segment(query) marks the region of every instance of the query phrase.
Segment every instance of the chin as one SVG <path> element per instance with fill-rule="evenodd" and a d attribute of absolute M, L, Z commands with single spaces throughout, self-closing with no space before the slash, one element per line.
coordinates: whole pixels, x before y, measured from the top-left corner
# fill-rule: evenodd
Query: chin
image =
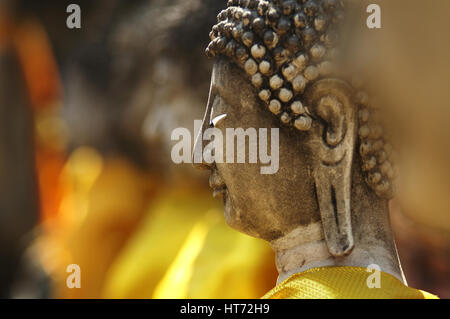
<path fill-rule="evenodd" d="M 224 195 L 224 216 L 226 224 L 235 230 L 245 234 L 249 236 L 257 238 L 262 238 L 258 233 L 251 229 L 249 229 L 249 225 L 242 221 L 241 217 L 244 212 L 237 210 L 233 205 L 232 199 L 229 195 L 229 191 L 227 190 Z"/>
<path fill-rule="evenodd" d="M 231 227 L 237 230 L 239 230 L 239 216 L 233 206 L 232 203 L 231 199 L 229 195 L 229 191 L 227 190 L 223 195 L 224 213 L 224 217 L 227 224 Z"/>

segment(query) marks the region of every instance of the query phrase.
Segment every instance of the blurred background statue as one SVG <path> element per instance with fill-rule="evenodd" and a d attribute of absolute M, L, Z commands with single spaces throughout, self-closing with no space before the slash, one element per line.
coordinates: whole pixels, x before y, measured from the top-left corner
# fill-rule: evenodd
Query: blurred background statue
<path fill-rule="evenodd" d="M 260 297 L 275 281 L 276 273 L 269 247 L 249 237 L 236 234 L 219 218 L 219 204 L 210 195 L 204 183 L 207 177 L 197 173 L 191 166 L 177 167 L 170 162 L 171 131 L 179 126 L 193 127 L 194 120 L 201 118 L 203 101 L 206 97 L 210 64 L 203 53 L 207 41 L 202 36 L 215 21 L 214 14 L 225 5 L 220 1 L 138 1 L 131 3 L 124 1 L 101 1 L 84 6 L 82 2 L 83 28 L 72 36 L 68 30 L 59 30 L 48 21 L 60 21 L 66 16 L 65 8 L 55 8 L 49 4 L 36 7 L 25 1 L 21 12 L 28 12 L 48 30 L 59 69 L 64 94 L 59 96 L 60 106 L 52 111 L 55 136 L 64 136 L 59 154 L 62 166 L 52 165 L 48 170 L 41 167 L 51 165 L 46 159 L 37 171 L 52 171 L 55 178 L 41 183 L 42 220 L 39 233 L 23 262 L 24 268 L 36 259 L 48 277 L 50 298 L 193 298 Z M 39 296 L 40 292 L 27 286 L 34 270 L 25 268 L 23 278 L 16 286 L 15 296 Z M 81 289 L 68 289 L 66 267 L 75 263 L 81 267 Z M 44 196 L 46 191 L 53 192 L 53 196 Z M 67 45 L 67 37 L 74 41 Z"/>
<path fill-rule="evenodd" d="M 392 220 L 402 264 L 410 284 L 437 293 L 443 298 L 450 298 L 450 201 L 449 197 L 450 181 L 450 130 L 447 121 L 450 116 L 448 81 L 450 66 L 447 58 L 450 53 L 450 45 L 446 40 L 449 28 L 450 4 L 444 0 L 438 0 L 433 2 L 409 1 L 383 1 L 377 1 L 382 11 L 382 29 L 370 30 L 364 27 L 364 20 L 360 23 L 361 28 L 355 31 L 355 40 L 352 60 L 367 80 L 365 85 L 375 91 L 385 115 L 394 124 L 392 133 L 398 154 L 397 161 L 400 172 L 398 182 L 398 195 L 391 205 Z M 359 1 L 362 11 L 372 2 Z"/>
<path fill-rule="evenodd" d="M 38 219 L 38 210 L 37 181 L 34 166 L 32 119 L 31 114 L 41 101 L 37 101 L 47 93 L 44 87 L 34 86 L 30 78 L 35 70 L 32 62 L 24 60 L 28 45 L 32 45 L 29 38 L 22 38 L 27 32 L 27 26 L 18 25 L 9 2 L 1 1 L 0 6 L 0 126 L 0 247 L 0 298 L 6 298 L 10 296 L 10 292 L 14 279 L 18 276 L 17 271 L 21 256 L 29 241 L 27 236 Z M 27 98 L 28 93 L 33 94 L 33 100 Z"/>

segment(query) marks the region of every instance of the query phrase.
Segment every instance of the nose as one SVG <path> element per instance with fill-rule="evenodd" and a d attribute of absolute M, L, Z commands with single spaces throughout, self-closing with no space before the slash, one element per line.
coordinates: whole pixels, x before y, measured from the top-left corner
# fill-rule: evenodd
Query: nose
<path fill-rule="evenodd" d="M 195 139 L 194 147 L 192 155 L 192 162 L 194 167 L 201 170 L 210 170 L 213 168 L 213 164 L 208 163 L 204 161 L 203 152 L 203 134 L 205 130 L 209 128 L 210 124 L 209 123 L 209 112 L 207 111 L 203 120 L 202 123 L 201 127 Z"/>
<path fill-rule="evenodd" d="M 214 101 L 214 92 L 215 92 L 213 83 L 212 81 L 211 85 L 206 108 L 201 127 L 198 131 L 197 135 L 195 139 L 193 152 L 192 155 L 192 162 L 194 167 L 201 170 L 211 170 L 214 164 L 210 164 L 204 161 L 203 152 L 203 135 L 205 131 L 210 127 L 211 119 L 211 114 Z"/>

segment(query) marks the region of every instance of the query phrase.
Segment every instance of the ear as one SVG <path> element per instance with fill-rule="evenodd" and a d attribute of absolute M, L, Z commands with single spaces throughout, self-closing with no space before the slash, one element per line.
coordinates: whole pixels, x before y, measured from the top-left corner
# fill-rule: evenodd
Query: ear
<path fill-rule="evenodd" d="M 355 106 L 352 101 L 352 92 L 350 87 L 343 81 L 336 79 L 324 79 L 313 84 L 306 93 L 306 98 L 311 115 L 315 120 L 310 132 L 309 142 L 313 156 L 313 173 L 315 181 L 315 189 L 328 249 L 332 255 L 338 257 L 348 255 L 354 247 L 354 241 L 352 232 L 350 199 L 351 195 L 351 174 L 353 154 L 355 148 L 356 132 L 356 113 Z"/>

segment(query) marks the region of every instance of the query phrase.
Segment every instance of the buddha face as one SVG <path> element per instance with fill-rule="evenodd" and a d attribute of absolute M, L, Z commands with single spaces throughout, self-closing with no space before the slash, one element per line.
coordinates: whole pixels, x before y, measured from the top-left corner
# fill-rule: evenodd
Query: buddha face
<path fill-rule="evenodd" d="M 358 174 L 365 172 L 367 184 L 381 197 L 389 197 L 392 189 L 390 182 L 394 176 L 388 157 L 389 148 L 382 136 L 382 129 L 371 116 L 372 111 L 367 95 L 359 85 L 349 85 L 350 70 L 337 68 L 346 46 L 345 40 L 338 46 L 335 37 L 327 32 L 337 31 L 342 27 L 335 25 L 344 18 L 339 9 L 344 3 L 314 2 L 281 4 L 275 1 L 263 2 L 253 1 L 243 4 L 238 1 L 230 1 L 228 8 L 218 15 L 219 22 L 210 33 L 211 41 L 206 51 L 208 56 L 216 57 L 209 100 L 202 130 L 215 126 L 225 137 L 227 129 L 264 129 L 279 128 L 279 170 L 273 175 L 260 175 L 260 164 L 204 163 L 198 166 L 212 169 L 211 185 L 216 193 L 224 196 L 226 219 L 230 225 L 244 232 L 270 241 L 278 238 L 301 226 L 321 220 L 330 253 L 337 257 L 349 254 L 354 244 L 352 236 L 350 198 L 354 166 Z M 196 156 L 203 139 L 199 136 L 195 150 Z M 355 157 L 358 139 L 360 157 Z M 296 34 L 281 36 L 289 30 Z M 325 39 L 326 46 L 319 39 Z"/>
<path fill-rule="evenodd" d="M 210 93 L 202 130 L 206 130 L 214 123 L 214 127 L 220 130 L 224 137 L 227 128 L 241 128 L 245 130 L 249 128 L 267 128 L 270 133 L 270 128 L 279 128 L 279 170 L 273 175 L 263 175 L 260 171 L 261 163 L 252 164 L 248 163 L 243 164 L 233 163 L 201 163 L 198 168 L 206 168 L 211 170 L 210 185 L 214 190 L 215 195 L 223 196 L 225 211 L 225 219 L 230 226 L 242 232 L 271 241 L 287 233 L 300 225 L 306 225 L 318 221 L 317 204 L 314 197 L 314 184 L 311 175 L 311 161 L 309 149 L 306 144 L 307 137 L 295 130 L 280 126 L 280 121 L 262 106 L 262 102 L 258 99 L 256 91 L 246 77 L 244 72 L 226 59 L 218 59 L 214 65 Z M 246 150 L 247 160 L 249 151 L 247 146 Z M 205 143 L 198 139 L 196 143 Z"/>

